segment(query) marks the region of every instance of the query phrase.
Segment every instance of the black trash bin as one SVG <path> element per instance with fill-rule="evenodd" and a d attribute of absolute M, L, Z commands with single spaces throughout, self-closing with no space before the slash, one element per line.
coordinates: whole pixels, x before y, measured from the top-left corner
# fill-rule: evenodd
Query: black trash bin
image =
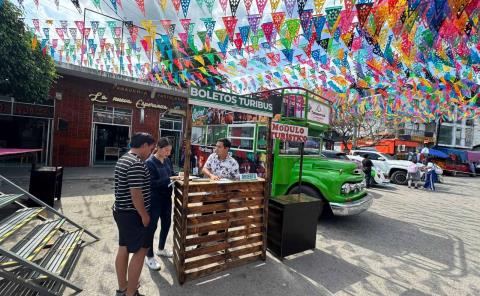
<path fill-rule="evenodd" d="M 32 170 L 31 172 L 29 192 L 36 197 L 50 206 L 53 207 L 55 197 L 58 201 L 61 197 L 61 194 L 63 178 L 63 167 L 42 167 Z M 39 206 L 37 203 L 33 203 L 29 206 Z"/>
<path fill-rule="evenodd" d="M 281 196 L 269 199 L 268 225 L 267 238 L 267 247 L 272 253 L 281 258 L 315 248 L 317 224 L 321 208 L 321 200 L 302 194 L 295 194 L 293 195 Z"/>

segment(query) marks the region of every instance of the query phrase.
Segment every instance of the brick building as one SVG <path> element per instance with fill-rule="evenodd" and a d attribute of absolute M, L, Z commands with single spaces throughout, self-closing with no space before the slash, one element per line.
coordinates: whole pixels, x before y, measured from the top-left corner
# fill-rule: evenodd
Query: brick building
<path fill-rule="evenodd" d="M 0 147 L 15 148 L 42 148 L 40 161 L 43 164 L 69 167 L 76 166 L 111 165 L 124 153 L 128 150 L 128 143 L 131 135 L 136 132 L 149 132 L 157 139 L 161 137 L 170 137 L 173 143 L 172 158 L 177 165 L 180 160 L 181 147 L 185 117 L 187 91 L 164 87 L 144 81 L 67 64 L 57 64 L 58 80 L 51 90 L 50 106 L 20 103 L 16 99 L 8 97 L 0 97 L 0 123 L 2 127 L 0 138 Z"/>
<path fill-rule="evenodd" d="M 87 166 L 112 164 L 126 151 L 130 136 L 136 132 L 150 132 L 155 138 L 167 136 L 175 143 L 172 156 L 175 163 L 179 161 L 184 122 L 186 103 L 186 92 L 165 88 L 142 81 L 107 74 L 103 75 L 95 71 L 70 65 L 60 65 L 56 68 L 60 76 L 51 93 L 55 100 L 55 110 L 52 139 L 51 164 L 65 166 Z"/>

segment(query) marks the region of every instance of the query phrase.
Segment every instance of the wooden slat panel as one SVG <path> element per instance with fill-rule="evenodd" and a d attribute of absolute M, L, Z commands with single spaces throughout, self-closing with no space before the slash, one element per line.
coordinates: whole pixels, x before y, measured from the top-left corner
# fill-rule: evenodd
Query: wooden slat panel
<path fill-rule="evenodd" d="M 197 194 L 193 195 L 191 194 L 188 198 L 188 202 L 191 203 L 207 202 L 218 201 L 226 201 L 231 198 L 235 198 L 240 197 L 241 192 L 206 192 L 203 194 Z"/>
<path fill-rule="evenodd" d="M 232 211 L 227 213 L 227 212 L 218 213 L 210 215 L 206 215 L 198 216 L 187 218 L 187 225 L 191 226 L 193 224 L 201 224 L 209 222 L 211 222 L 219 220 L 224 220 L 228 218 L 234 219 L 239 218 L 245 217 L 262 215 L 264 210 L 260 209 L 250 209 L 248 210 Z"/>
<path fill-rule="evenodd" d="M 249 247 L 238 250 L 227 252 L 227 258 L 237 258 L 241 256 L 244 256 L 249 254 L 253 254 L 258 252 L 262 252 L 263 248 L 262 244 L 257 246 Z"/>
<path fill-rule="evenodd" d="M 216 263 L 225 263 L 225 254 L 217 254 L 219 255 L 214 255 L 206 258 L 198 259 L 200 260 L 190 261 L 185 263 L 185 270 L 191 270 L 189 269 L 199 268 L 210 265 Z"/>
<path fill-rule="evenodd" d="M 179 225 L 174 225 L 173 231 L 174 229 L 174 235 L 177 235 L 179 242 L 181 239 L 181 231 L 179 227 Z"/>
<path fill-rule="evenodd" d="M 174 225 L 178 225 L 180 228 L 181 223 L 180 225 L 181 217 L 180 215 L 176 213 L 174 216 Z"/>
<path fill-rule="evenodd" d="M 198 245 L 203 243 L 222 240 L 226 239 L 226 232 L 203 236 L 201 236 L 190 238 L 186 240 L 186 246 Z M 244 229 L 231 231 L 228 232 L 228 237 L 230 238 L 234 238 L 243 236 L 247 236 L 260 233 L 262 232 L 262 228 L 260 227 L 252 227 Z"/>
<path fill-rule="evenodd" d="M 261 242 L 263 243 L 263 238 L 264 234 L 248 238 L 238 240 L 229 242 L 229 248 L 234 248 L 242 246 L 251 244 L 255 244 Z"/>
<path fill-rule="evenodd" d="M 211 235 L 201 236 L 196 236 L 192 238 L 187 239 L 185 243 L 187 247 L 188 246 L 197 245 L 209 242 L 216 241 L 225 240 L 226 238 L 226 232 L 221 232 L 223 233 L 216 233 Z"/>
<path fill-rule="evenodd" d="M 230 226 L 229 228 L 244 226 L 249 227 L 252 225 L 257 225 L 262 223 L 263 219 L 263 217 L 255 217 L 251 218 L 245 218 L 237 220 L 231 221 L 230 222 Z"/>
<path fill-rule="evenodd" d="M 193 214 L 210 213 L 216 211 L 226 210 L 228 206 L 229 205 L 225 202 L 221 203 L 218 203 L 206 205 L 191 207 L 190 206 L 187 210 L 187 214 Z"/>
<path fill-rule="evenodd" d="M 207 233 L 211 231 L 215 231 L 224 230 L 228 228 L 229 224 L 228 222 L 213 223 L 213 222 L 206 225 L 201 226 L 193 225 L 194 226 L 188 228 L 187 231 L 187 235 Z"/>
<path fill-rule="evenodd" d="M 243 218 L 236 220 L 224 221 L 216 223 L 215 222 L 211 222 L 207 224 L 195 225 L 195 224 L 187 228 L 187 235 L 198 234 L 206 233 L 212 231 L 225 230 L 229 228 L 244 226 L 248 226 L 252 224 L 256 225 L 257 224 L 263 222 L 262 216 L 258 217 L 249 218 Z"/>
<path fill-rule="evenodd" d="M 174 193 L 176 197 L 180 197 L 180 198 L 182 197 L 182 193 L 181 189 L 175 186 L 174 187 Z"/>
<path fill-rule="evenodd" d="M 174 206 L 179 208 L 180 210 L 182 207 L 182 203 L 181 198 L 175 197 L 174 200 Z"/>
<path fill-rule="evenodd" d="M 237 209 L 247 207 L 254 207 L 256 206 L 263 207 L 263 197 L 257 197 L 257 198 L 244 201 L 234 201 L 229 203 L 229 209 Z"/>
<path fill-rule="evenodd" d="M 229 242 L 224 242 L 211 246 L 202 247 L 197 249 L 191 250 L 185 252 L 185 257 L 186 259 L 208 254 L 224 250 L 229 246 Z"/>
<path fill-rule="evenodd" d="M 219 265 L 209 268 L 194 272 L 186 273 L 186 279 L 189 280 L 194 279 L 215 273 L 222 271 L 226 269 L 235 267 L 259 260 L 261 258 L 260 254 L 255 256 L 249 257 L 233 261 L 226 264 Z"/>
<path fill-rule="evenodd" d="M 242 181 L 244 182 L 224 183 L 198 183 L 189 182 L 189 193 L 202 192 L 224 192 L 239 191 L 243 192 L 256 191 L 261 191 L 264 185 L 264 181 Z"/>
<path fill-rule="evenodd" d="M 225 203 L 218 203 L 206 205 L 191 207 L 187 208 L 187 214 L 191 214 L 210 213 L 214 211 L 220 211 L 230 209 L 237 209 L 241 208 L 248 207 L 258 206 L 263 208 L 263 198 L 258 198 L 244 201 L 233 201 L 229 203 L 223 202 Z"/>
<path fill-rule="evenodd" d="M 188 203 L 183 196 L 183 189 L 180 185 L 175 189 L 174 226 L 174 247 L 176 255 L 173 259 L 175 263 L 180 284 L 188 279 L 210 274 L 253 261 L 261 258 L 263 248 L 265 215 L 265 181 L 247 181 L 245 182 L 223 183 L 189 183 L 188 188 Z M 197 235 L 210 232 L 226 230 L 226 231 L 203 236 Z M 197 246 L 201 246 L 196 249 L 186 251 L 187 247 Z M 219 250 L 226 252 L 218 254 Z"/>
<path fill-rule="evenodd" d="M 189 198 L 189 203 L 208 202 L 222 201 L 234 198 L 238 198 L 243 199 L 247 197 L 254 196 L 263 196 L 263 191 L 261 190 L 257 190 L 255 191 L 249 191 L 248 194 L 244 192 L 227 192 L 219 193 L 217 192 L 213 193 L 211 192 L 203 194 L 190 195 Z"/>
<path fill-rule="evenodd" d="M 178 249 L 176 250 L 180 251 L 180 247 L 179 242 L 178 240 L 174 238 L 173 241 L 174 249 Z"/>
<path fill-rule="evenodd" d="M 204 224 L 210 222 L 218 221 L 222 221 L 227 219 L 231 216 L 229 213 L 225 212 L 219 212 L 221 213 L 216 213 L 208 215 L 195 216 L 187 218 L 187 225 L 188 227 L 197 226 L 201 226 L 201 224 Z"/>
<path fill-rule="evenodd" d="M 212 274 L 220 272 L 228 268 L 227 265 L 223 264 L 215 266 L 205 269 L 188 273 L 185 274 L 185 278 L 186 280 L 190 280 L 198 278 Z"/>

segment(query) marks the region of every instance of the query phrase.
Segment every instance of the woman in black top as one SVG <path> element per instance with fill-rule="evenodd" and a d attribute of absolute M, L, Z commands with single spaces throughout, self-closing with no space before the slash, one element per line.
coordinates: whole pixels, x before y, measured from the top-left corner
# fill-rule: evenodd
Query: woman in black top
<path fill-rule="evenodd" d="M 169 157 L 172 150 L 172 145 L 168 138 L 161 138 L 158 142 L 155 153 L 150 156 L 145 163 L 150 170 L 151 182 L 150 230 L 151 242 L 147 255 L 146 265 L 151 269 L 156 270 L 160 270 L 160 264 L 154 259 L 153 244 L 153 240 L 159 218 L 161 222 L 161 228 L 158 249 L 155 253 L 159 256 L 172 257 L 173 255 L 171 251 L 165 249 L 166 239 L 171 225 L 172 205 L 172 186 L 168 186 L 176 175 Z"/>

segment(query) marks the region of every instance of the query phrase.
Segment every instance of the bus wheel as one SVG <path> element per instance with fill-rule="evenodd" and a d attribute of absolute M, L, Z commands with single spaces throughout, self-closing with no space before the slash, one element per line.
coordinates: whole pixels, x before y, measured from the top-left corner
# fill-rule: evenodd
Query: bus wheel
<path fill-rule="evenodd" d="M 300 187 L 301 186 L 296 186 L 290 189 L 288 193 L 289 194 L 298 194 L 302 193 L 309 196 L 319 199 L 321 202 L 319 217 L 319 218 L 323 215 L 327 215 L 331 216 L 329 214 L 333 215 L 331 211 L 331 208 L 329 212 L 329 207 L 326 208 L 328 209 L 324 211 L 325 206 L 325 202 L 322 196 L 318 191 L 311 187 L 307 185 L 303 185 Z"/>

